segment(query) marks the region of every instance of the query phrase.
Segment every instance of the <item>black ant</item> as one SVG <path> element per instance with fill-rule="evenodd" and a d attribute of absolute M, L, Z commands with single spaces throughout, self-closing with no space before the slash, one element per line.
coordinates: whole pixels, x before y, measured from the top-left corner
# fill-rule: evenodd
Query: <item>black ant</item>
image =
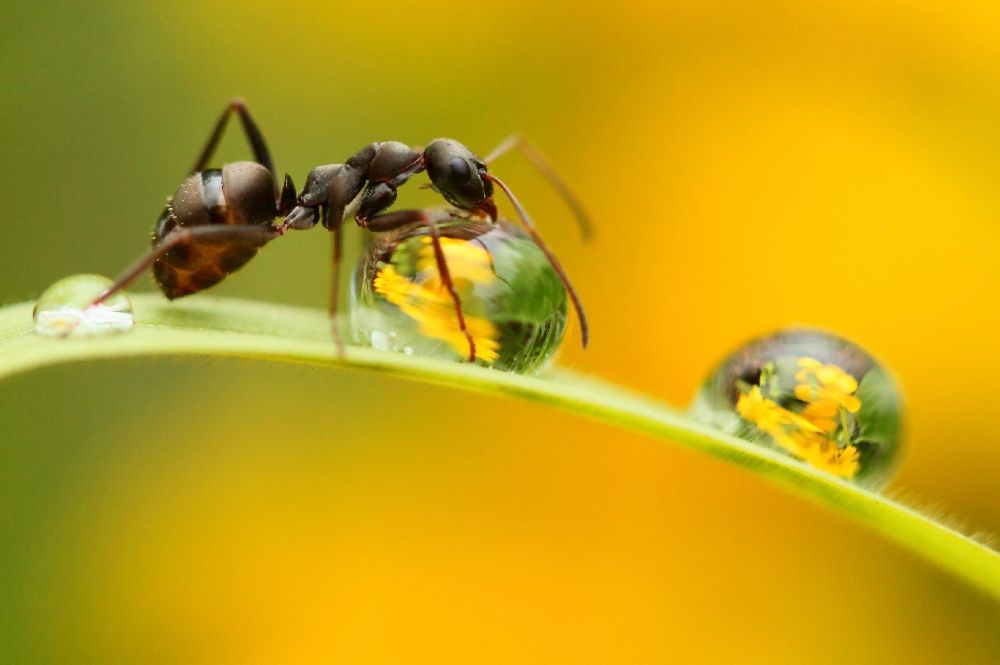
<path fill-rule="evenodd" d="M 343 224 L 347 206 L 359 198 L 355 219 L 360 226 L 373 232 L 389 231 L 416 223 L 427 227 L 442 283 L 452 297 L 459 327 L 468 341 L 470 362 L 476 359 L 475 342 L 466 327 L 460 299 L 452 283 L 436 222 L 454 217 L 420 209 L 384 212 L 396 199 L 397 189 L 417 173 L 427 170 L 431 188 L 471 218 L 497 220 L 497 210 L 493 197 L 494 184 L 508 197 L 532 239 L 545 255 L 569 294 L 579 320 L 584 348 L 590 336 L 583 307 L 562 266 L 543 241 L 525 210 L 506 184 L 486 169 L 489 162 L 517 147 L 559 193 L 577 217 L 585 238 L 590 234 L 590 224 L 578 201 L 537 149 L 516 134 L 505 140 L 483 160 L 452 139 L 436 139 L 420 150 L 398 142 L 371 143 L 349 157 L 345 163 L 318 166 L 310 172 L 301 194 L 296 198 L 291 177 L 286 175 L 280 191 L 267 144 L 242 99 L 228 103 L 185 181 L 170 198 L 156 226 L 151 249 L 125 271 L 90 304 L 96 306 L 137 279 L 150 265 L 160 290 L 171 300 L 211 287 L 248 262 L 267 242 L 292 230 L 310 229 L 320 221 L 333 235 L 333 279 L 330 308 L 336 345 L 344 351 L 336 320 Z M 220 169 L 206 169 L 232 114 L 237 113 L 256 161 L 227 163 Z M 278 216 L 286 216 L 279 225 L 272 224 Z"/>

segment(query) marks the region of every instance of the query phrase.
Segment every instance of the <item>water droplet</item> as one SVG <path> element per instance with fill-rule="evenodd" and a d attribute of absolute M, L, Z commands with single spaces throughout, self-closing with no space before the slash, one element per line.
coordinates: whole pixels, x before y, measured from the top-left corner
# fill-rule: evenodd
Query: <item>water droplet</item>
<path fill-rule="evenodd" d="M 567 295 L 559 279 L 541 251 L 527 235 L 512 225 L 453 220 L 439 225 L 443 249 L 452 281 L 461 301 L 466 328 L 473 338 L 478 364 L 518 372 L 533 372 L 544 366 L 557 350 L 566 327 Z M 427 228 L 414 225 L 379 237 L 360 261 L 352 282 L 350 310 L 356 343 L 408 354 L 462 361 L 469 357 L 469 342 L 460 329 L 452 298 L 442 284 Z M 377 341 L 374 331 L 383 331 Z"/>
<path fill-rule="evenodd" d="M 371 347 L 380 350 L 388 350 L 389 348 L 388 342 L 389 338 L 385 333 L 377 330 L 372 330 L 368 338 Z"/>
<path fill-rule="evenodd" d="M 722 361 L 705 381 L 691 407 L 694 417 L 746 440 L 775 448 L 833 475 L 873 488 L 886 483 L 900 454 L 901 399 L 895 383 L 884 368 L 860 347 L 831 333 L 807 329 L 791 329 L 753 340 Z"/>
<path fill-rule="evenodd" d="M 89 304 L 113 282 L 110 278 L 94 274 L 80 274 L 61 279 L 46 289 L 37 302 L 33 314 L 36 333 L 46 336 L 84 338 L 130 331 L 134 324 L 131 304 L 125 292 L 117 293 L 102 304 L 90 308 Z"/>

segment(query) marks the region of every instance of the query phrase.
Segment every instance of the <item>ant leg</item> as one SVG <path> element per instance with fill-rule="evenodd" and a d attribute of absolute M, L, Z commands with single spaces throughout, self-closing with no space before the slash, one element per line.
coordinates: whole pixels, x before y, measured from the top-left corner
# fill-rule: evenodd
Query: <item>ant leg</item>
<path fill-rule="evenodd" d="M 557 259 L 544 242 L 526 211 L 506 184 L 491 173 L 482 173 L 483 177 L 494 183 L 502 189 L 515 208 L 528 232 L 537 246 L 541 249 L 566 289 L 572 301 L 577 314 L 581 330 L 582 344 L 584 348 L 588 345 L 589 337 L 589 330 L 585 313 L 581 302 L 565 271 Z"/>
<path fill-rule="evenodd" d="M 516 148 L 548 182 L 551 187 L 556 191 L 570 209 L 575 217 L 584 240 L 590 240 L 593 236 L 593 228 L 589 216 L 580 201 L 537 146 L 525 139 L 519 133 L 514 133 L 505 139 L 483 160 L 487 165 L 511 150 Z"/>
<path fill-rule="evenodd" d="M 210 136 L 203 148 L 191 170 L 191 174 L 204 170 L 215 151 L 228 123 L 229 118 L 234 111 L 238 114 L 247 140 L 251 147 L 256 161 L 268 169 L 275 181 L 275 190 L 279 189 L 270 153 L 263 136 L 248 110 L 244 101 L 240 98 L 236 98 L 229 103 L 218 119 Z"/>
<path fill-rule="evenodd" d="M 413 223 L 419 223 L 429 227 L 433 225 L 436 230 L 438 224 L 455 218 L 454 211 L 442 208 L 425 210 L 403 210 L 380 214 L 372 217 L 370 219 L 360 218 L 358 224 L 371 232 L 382 232 L 394 230 Z"/>
<path fill-rule="evenodd" d="M 264 227 L 245 225 L 207 225 L 192 227 L 176 227 L 171 231 L 155 246 L 149 250 L 118 276 L 118 278 L 90 303 L 91 307 L 101 304 L 113 295 L 131 284 L 147 269 L 168 252 L 179 244 L 193 240 L 225 240 L 234 242 L 265 243 L 283 233 L 275 227 Z"/>
<path fill-rule="evenodd" d="M 340 277 L 343 241 L 342 240 L 343 224 L 336 224 L 333 230 L 333 237 L 331 251 L 332 270 L 331 275 L 331 288 L 328 309 L 331 325 L 332 334 L 340 357 L 344 357 L 346 353 L 345 346 L 338 319 L 338 310 L 341 276 Z M 324 224 L 326 224 L 327 216 L 330 215 L 331 207 L 327 205 L 323 211 Z"/>
<path fill-rule="evenodd" d="M 217 121 L 215 126 L 192 169 L 190 174 L 203 171 L 214 154 L 223 133 L 233 112 L 238 114 L 247 140 L 252 150 L 255 160 L 266 168 L 271 175 L 276 191 L 280 192 L 276 201 L 276 206 L 279 214 L 286 215 L 295 207 L 296 199 L 294 184 L 290 176 L 286 174 L 282 186 L 279 191 L 277 177 L 266 141 L 244 102 L 241 98 L 236 98 L 229 103 Z"/>
<path fill-rule="evenodd" d="M 448 214 L 433 215 L 424 210 L 403 210 L 374 216 L 369 219 L 358 217 L 358 223 L 363 227 L 374 232 L 390 231 L 414 223 L 421 223 L 428 229 L 435 255 L 436 263 L 442 284 L 449 293 L 453 302 L 459 328 L 468 342 L 469 352 L 468 360 L 473 363 L 476 359 L 476 348 L 474 338 L 467 328 L 460 298 L 454 287 L 447 261 L 441 243 L 437 221 L 448 217 Z"/>

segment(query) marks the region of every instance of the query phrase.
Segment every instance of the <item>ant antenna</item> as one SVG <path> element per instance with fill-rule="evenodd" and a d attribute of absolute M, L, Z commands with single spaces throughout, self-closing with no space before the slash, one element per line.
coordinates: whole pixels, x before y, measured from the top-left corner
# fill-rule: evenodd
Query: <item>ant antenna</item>
<path fill-rule="evenodd" d="M 514 133 L 503 140 L 483 161 L 487 165 L 512 149 L 517 148 L 533 167 L 540 173 L 563 200 L 576 219 L 584 241 L 590 241 L 594 235 L 594 229 L 588 214 L 580 201 L 537 146 L 525 139 L 520 134 Z"/>
<path fill-rule="evenodd" d="M 582 345 L 585 349 L 589 340 L 589 330 L 585 313 L 581 302 L 565 271 L 557 259 L 544 242 L 535 227 L 531 219 L 516 197 L 504 182 L 494 175 L 488 172 L 484 172 L 480 175 L 501 188 L 514 207 L 520 217 L 523 224 L 535 243 L 541 250 L 555 271 L 570 297 L 576 310 L 581 330 Z"/>

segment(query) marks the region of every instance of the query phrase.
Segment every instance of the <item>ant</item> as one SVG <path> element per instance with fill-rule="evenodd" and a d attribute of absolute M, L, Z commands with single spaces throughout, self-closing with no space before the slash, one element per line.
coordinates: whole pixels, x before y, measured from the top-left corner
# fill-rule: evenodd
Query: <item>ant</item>
<path fill-rule="evenodd" d="M 396 201 L 397 189 L 417 173 L 427 171 L 431 188 L 469 217 L 497 221 L 497 208 L 493 199 L 494 185 L 500 188 L 512 204 L 531 238 L 544 254 L 567 291 L 578 316 L 583 347 L 588 343 L 589 331 L 582 305 L 562 266 L 539 235 L 530 217 L 508 186 L 487 170 L 487 164 L 516 147 L 558 192 L 576 216 L 585 239 L 591 234 L 589 221 L 577 199 L 536 148 L 515 133 L 482 160 L 456 140 L 436 139 L 420 150 L 394 141 L 367 144 L 341 164 L 318 165 L 309 173 L 304 188 L 297 198 L 291 177 L 286 174 L 280 190 L 268 147 L 243 99 L 235 99 L 226 106 L 188 176 L 170 198 L 154 230 L 152 247 L 90 303 L 94 307 L 133 282 L 150 266 L 159 288 L 170 300 L 209 288 L 250 261 L 265 244 L 289 231 L 313 228 L 319 221 L 333 234 L 333 276 L 329 308 L 335 341 L 342 354 L 344 346 L 336 321 L 343 225 L 348 206 L 357 199 L 356 223 L 371 232 L 384 232 L 419 223 L 428 229 L 441 281 L 453 301 L 459 328 L 468 341 L 470 363 L 476 359 L 475 341 L 466 326 L 460 299 L 453 286 L 437 224 L 454 215 L 418 209 L 384 212 Z M 237 114 L 256 161 L 227 163 L 220 169 L 206 169 L 233 113 Z M 280 216 L 285 217 L 279 225 L 272 222 Z"/>

